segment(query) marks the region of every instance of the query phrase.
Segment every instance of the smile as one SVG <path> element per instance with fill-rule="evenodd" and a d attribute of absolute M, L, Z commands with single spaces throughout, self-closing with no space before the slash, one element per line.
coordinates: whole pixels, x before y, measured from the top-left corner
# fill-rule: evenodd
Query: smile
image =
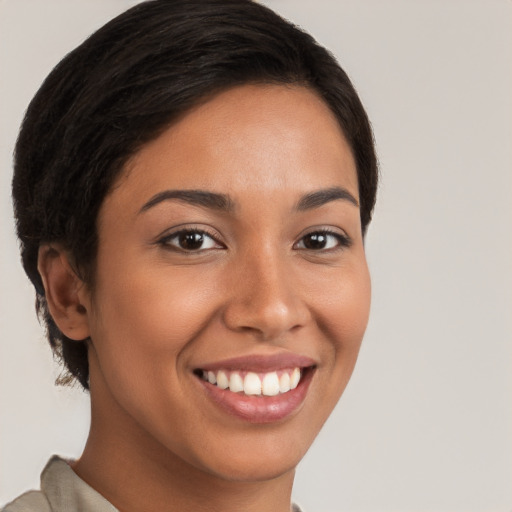
<path fill-rule="evenodd" d="M 271 356 L 255 356 L 243 357 L 206 364 L 195 369 L 196 382 L 200 385 L 207 398 L 222 411 L 250 423 L 268 423 L 285 420 L 293 416 L 299 411 L 306 400 L 309 388 L 317 367 L 316 362 L 309 358 L 291 354 L 279 354 Z"/>
<path fill-rule="evenodd" d="M 222 389 L 230 391 L 234 393 L 241 393 L 248 396 L 274 396 L 287 393 L 296 388 L 301 380 L 302 373 L 299 367 L 263 373 L 247 371 L 232 371 L 225 369 L 215 371 L 201 370 L 201 378 L 205 381 Z"/>

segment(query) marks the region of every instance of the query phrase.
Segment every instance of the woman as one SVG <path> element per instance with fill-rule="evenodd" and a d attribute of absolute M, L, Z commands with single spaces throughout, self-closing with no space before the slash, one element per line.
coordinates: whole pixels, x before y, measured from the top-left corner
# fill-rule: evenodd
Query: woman
<path fill-rule="evenodd" d="M 370 124 L 354 89 L 332 56 L 310 37 L 263 6 L 247 1 L 155 1 L 140 4 L 104 26 L 62 61 L 49 76 L 29 107 L 16 148 L 13 196 L 24 267 L 36 290 L 39 313 L 45 319 L 49 341 L 67 368 L 69 376 L 90 391 L 92 412 L 90 434 L 82 456 L 74 462 L 52 457 L 42 475 L 42 490 L 25 494 L 3 510 L 228 510 L 290 511 L 294 471 L 343 392 L 355 363 L 369 313 L 370 287 L 363 242 L 375 200 L 377 169 Z"/>

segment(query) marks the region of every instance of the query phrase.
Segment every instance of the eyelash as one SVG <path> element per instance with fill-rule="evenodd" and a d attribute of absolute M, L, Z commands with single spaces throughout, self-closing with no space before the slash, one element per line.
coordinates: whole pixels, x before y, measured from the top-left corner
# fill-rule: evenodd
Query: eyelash
<path fill-rule="evenodd" d="M 331 252 L 350 247 L 352 244 L 352 240 L 346 235 L 342 234 L 338 232 L 327 229 L 318 229 L 309 232 L 303 235 L 299 241 L 293 246 L 295 247 L 298 243 L 303 242 L 306 237 L 310 237 L 314 235 L 318 236 L 319 235 L 326 237 L 331 237 L 335 239 L 337 243 L 335 247 L 324 248 L 316 250 L 305 247 L 302 249 L 309 250 L 315 252 Z"/>
<path fill-rule="evenodd" d="M 205 235 L 213 241 L 218 247 L 214 248 L 225 248 L 225 246 L 218 241 L 216 235 L 203 228 L 199 229 L 193 228 L 186 228 L 166 235 L 159 240 L 158 243 L 166 248 L 173 250 L 182 252 L 185 254 L 199 253 L 204 251 L 213 249 L 213 247 L 210 248 L 188 249 L 169 243 L 174 239 L 179 240 L 179 237 L 183 235 L 193 235 L 195 234 L 200 235 L 204 238 Z"/>
<path fill-rule="evenodd" d="M 189 228 L 185 228 L 167 235 L 158 240 L 158 244 L 168 249 L 178 251 L 187 254 L 195 254 L 214 249 L 223 249 L 226 247 L 217 240 L 217 236 L 213 233 L 203 228 L 199 229 Z M 294 244 L 293 248 L 297 250 L 303 250 L 315 252 L 332 252 L 352 246 L 352 240 L 347 236 L 328 229 L 317 229 L 303 235 L 298 242 Z M 187 249 L 171 243 L 172 240 L 179 240 L 179 236 L 186 236 L 188 235 L 199 235 L 202 237 L 201 244 L 203 243 L 205 236 L 211 239 L 217 247 L 212 247 L 192 249 Z M 314 236 L 312 235 L 328 237 L 332 237 L 337 241 L 334 247 L 315 249 L 304 247 L 296 247 L 308 237 Z"/>

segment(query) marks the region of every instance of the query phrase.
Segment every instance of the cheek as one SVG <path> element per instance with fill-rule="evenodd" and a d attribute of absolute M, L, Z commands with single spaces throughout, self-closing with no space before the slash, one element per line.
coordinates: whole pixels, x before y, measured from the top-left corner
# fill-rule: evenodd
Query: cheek
<path fill-rule="evenodd" d="M 122 271 L 113 272 L 103 280 L 105 286 L 97 295 L 101 301 L 97 308 L 101 320 L 100 324 L 109 329 L 111 335 L 117 338 L 123 333 L 123 343 L 148 348 L 157 349 L 162 343 L 168 348 L 172 346 L 179 350 L 183 341 L 188 339 L 204 320 L 206 314 L 205 310 L 215 289 L 199 274 L 192 278 L 189 272 L 171 272 L 163 266 L 153 270 L 142 270 L 130 273 L 128 278 Z"/>
<path fill-rule="evenodd" d="M 318 292 L 319 302 L 319 317 L 322 323 L 321 327 L 328 333 L 329 338 L 338 350 L 350 349 L 360 344 L 362 340 L 368 321 L 371 298 L 371 281 L 366 263 L 363 258 L 360 263 L 340 270 L 339 276 L 329 280 L 324 289 Z"/>
<path fill-rule="evenodd" d="M 170 272 L 168 267 L 162 266 L 149 270 L 144 268 L 127 273 L 121 265 L 116 269 L 111 268 L 109 272 L 104 272 L 98 281 L 103 285 L 96 291 L 91 330 L 91 335 L 105 376 L 113 376 L 112 385 L 123 382 L 131 387 L 135 384 L 148 388 L 150 383 L 159 382 L 155 389 L 165 393 L 166 384 L 171 386 L 176 376 L 175 367 L 179 373 L 178 359 L 208 321 L 214 310 L 213 301 L 215 290 L 213 283 L 199 274 L 192 278 L 190 272 Z"/>
<path fill-rule="evenodd" d="M 348 277 L 342 285 L 341 308 L 340 320 L 342 330 L 347 346 L 356 345 L 358 350 L 367 326 L 369 316 L 371 299 L 371 285 L 369 273 L 365 263 L 359 268 L 354 270 L 353 274 Z"/>
<path fill-rule="evenodd" d="M 333 279 L 329 285 L 329 290 L 321 295 L 321 305 L 318 313 L 319 325 L 325 335 L 323 347 L 324 359 L 329 375 L 329 384 L 337 401 L 348 382 L 353 371 L 368 321 L 371 298 L 371 281 L 366 263 L 363 258 L 360 263 L 344 270 L 340 274 L 339 280 Z"/>
<path fill-rule="evenodd" d="M 346 388 L 354 369 L 368 320 L 371 297 L 371 284 L 365 257 L 345 266 L 335 273 L 330 272 L 330 278 L 321 279 L 309 289 L 312 300 L 316 297 L 314 304 L 314 316 L 321 334 L 318 346 L 321 363 L 316 374 L 317 385 L 312 390 L 311 429 L 311 435 L 315 436 L 329 416 Z"/>
<path fill-rule="evenodd" d="M 95 295 L 93 326 L 91 336 L 97 357 L 97 364 L 106 388 L 123 410 L 160 438 L 172 421 L 174 414 L 185 415 L 188 389 L 183 385 L 183 375 L 187 371 L 186 360 L 194 342 L 213 313 L 213 296 L 216 288 L 200 275 L 192 279 L 191 272 L 170 272 L 169 267 L 161 266 L 154 270 L 142 269 L 128 273 L 120 266 L 102 274 L 102 287 L 98 289 Z"/>

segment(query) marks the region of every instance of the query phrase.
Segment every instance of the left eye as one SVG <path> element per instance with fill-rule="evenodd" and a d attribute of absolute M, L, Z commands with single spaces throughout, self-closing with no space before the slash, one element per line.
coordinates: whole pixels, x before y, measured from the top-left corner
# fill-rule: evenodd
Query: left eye
<path fill-rule="evenodd" d="M 349 239 L 341 234 L 322 231 L 310 233 L 302 237 L 296 245 L 296 248 L 310 250 L 325 250 L 334 249 L 338 247 L 346 247 L 350 245 Z"/>
<path fill-rule="evenodd" d="M 167 236 L 160 241 L 164 246 L 169 246 L 176 249 L 189 252 L 199 251 L 217 248 L 222 248 L 214 238 L 204 231 L 196 230 L 183 230 Z"/>

